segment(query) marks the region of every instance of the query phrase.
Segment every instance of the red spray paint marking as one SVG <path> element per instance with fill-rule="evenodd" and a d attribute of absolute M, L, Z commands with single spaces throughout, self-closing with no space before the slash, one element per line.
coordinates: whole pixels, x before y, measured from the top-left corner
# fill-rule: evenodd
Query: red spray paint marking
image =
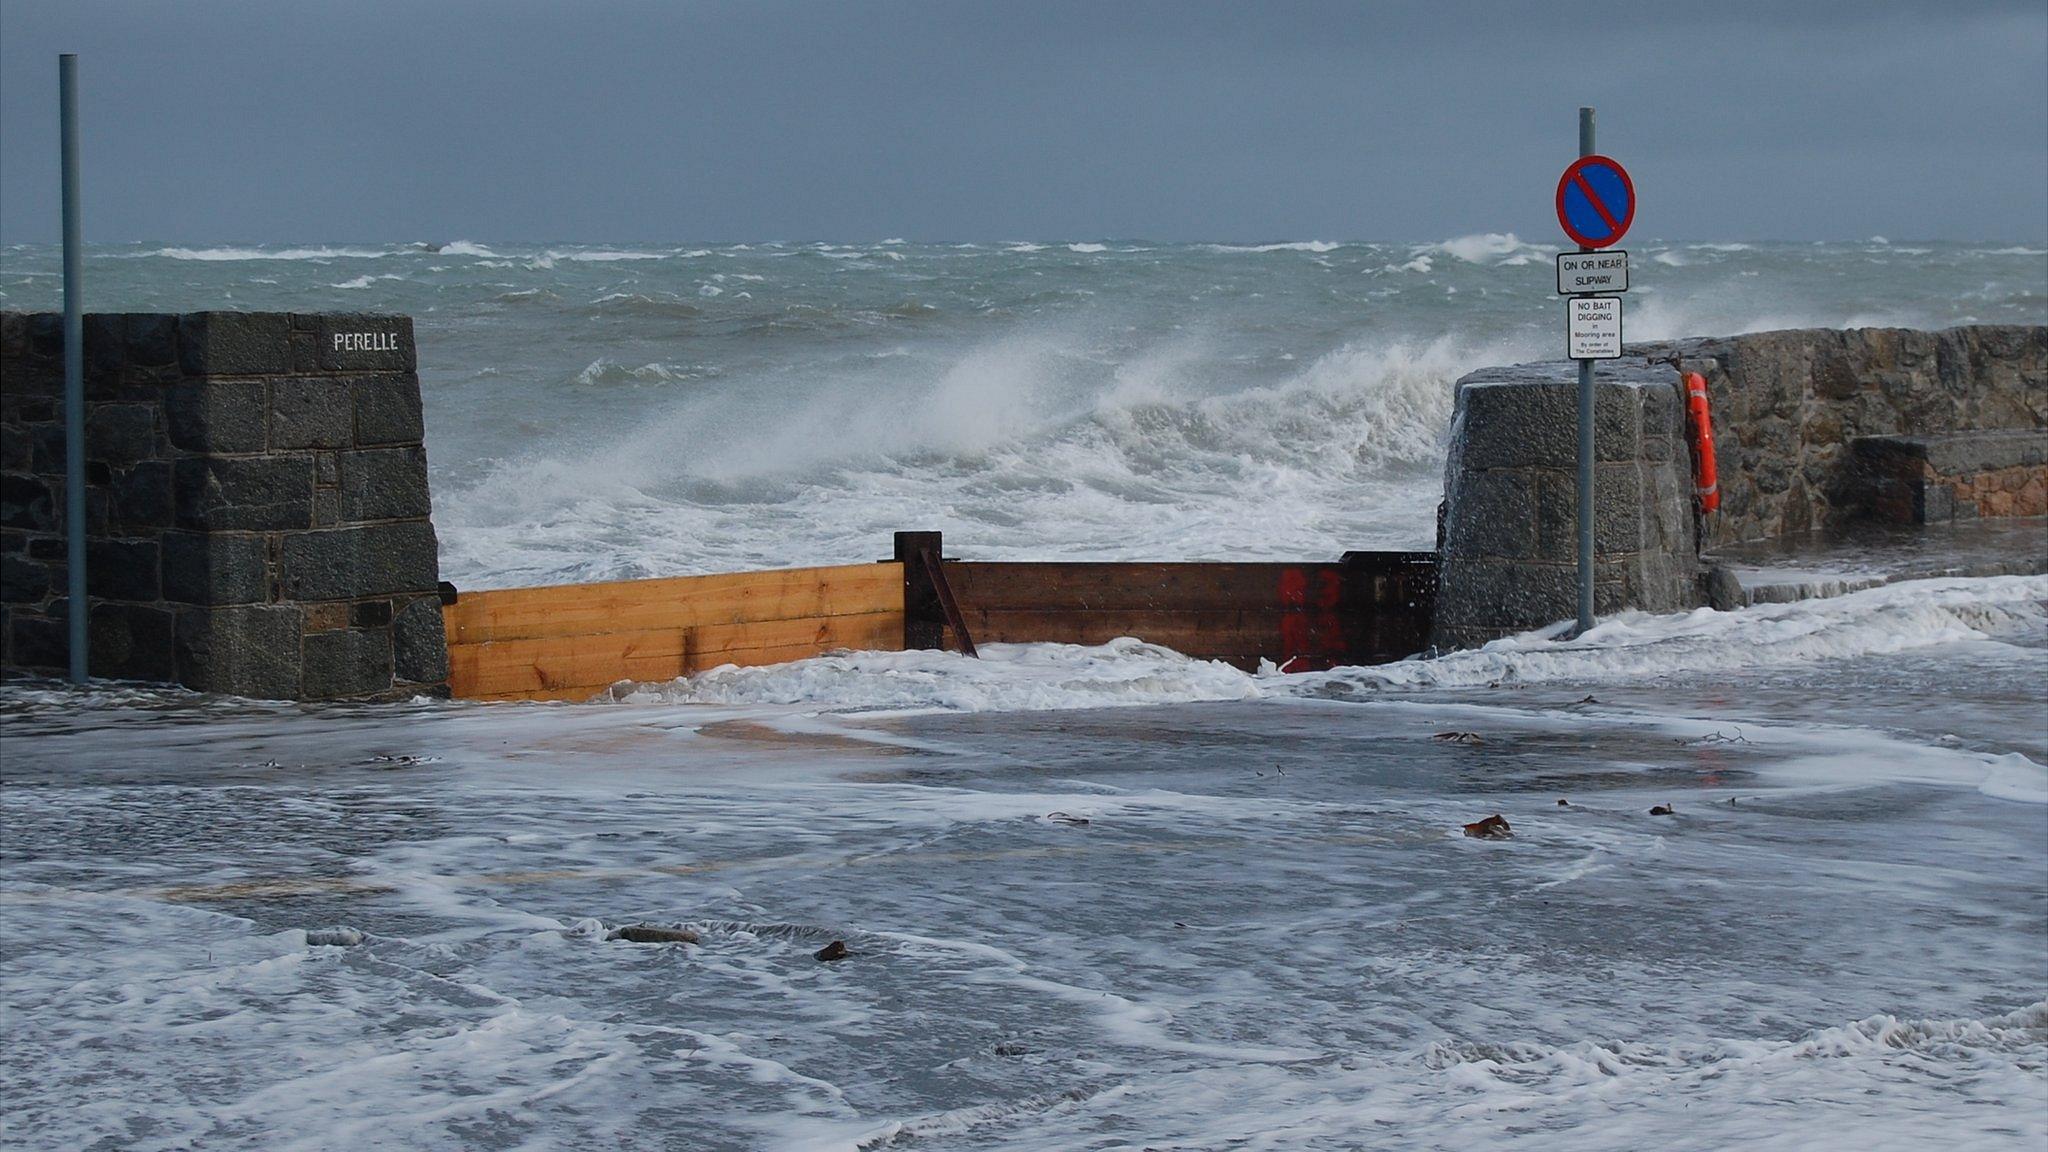
<path fill-rule="evenodd" d="M 1278 592 L 1283 614 L 1280 621 L 1282 668 L 1288 671 L 1305 671 L 1330 667 L 1344 651 L 1344 631 L 1341 617 L 1337 611 L 1342 599 L 1342 582 L 1335 570 L 1318 571 L 1312 591 L 1307 573 L 1297 568 L 1282 569 L 1278 584 Z"/>

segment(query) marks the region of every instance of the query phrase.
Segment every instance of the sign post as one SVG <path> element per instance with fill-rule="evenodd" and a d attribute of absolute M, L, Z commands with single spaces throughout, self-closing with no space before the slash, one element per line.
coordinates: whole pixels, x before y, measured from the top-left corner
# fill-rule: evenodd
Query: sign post
<path fill-rule="evenodd" d="M 83 685 L 88 675 L 89 606 L 86 577 L 86 525 L 82 311 L 82 249 L 79 186 L 79 133 L 77 107 L 77 55 L 63 54 L 59 56 L 62 247 L 62 267 L 66 491 L 68 642 L 68 669 L 70 682 Z"/>
<path fill-rule="evenodd" d="M 1580 250 L 1557 256 L 1557 291 L 1567 297 L 1567 355 L 1578 362 L 1578 582 L 1578 634 L 1594 627 L 1595 539 L 1595 398 L 1593 361 L 1619 358 L 1622 353 L 1622 303 L 1618 294 L 1628 291 L 1628 262 L 1625 250 L 1603 251 L 1621 240 L 1632 223 L 1636 204 L 1632 182 L 1622 165 L 1595 152 L 1594 108 L 1579 108 L 1579 159 L 1567 168 L 1556 187 L 1556 208 L 1560 226 Z"/>

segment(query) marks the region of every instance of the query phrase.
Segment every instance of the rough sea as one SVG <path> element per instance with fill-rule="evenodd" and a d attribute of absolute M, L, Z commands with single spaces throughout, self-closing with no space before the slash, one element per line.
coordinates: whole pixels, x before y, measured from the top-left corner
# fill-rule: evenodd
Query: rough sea
<path fill-rule="evenodd" d="M 282 705 L 123 685 L 0 687 L 0 1145 L 32 1149 L 683 1149 L 2018 1148 L 2048 1142 L 2048 577 L 1917 580 L 1805 603 L 1609 620 L 1577 640 L 1541 632 L 1443 658 L 1299 675 L 1249 674 L 1141 644 L 988 646 L 981 662 L 946 653 L 840 654 L 770 669 L 726 669 L 589 704 Z M 95 247 L 87 259 L 89 310 L 395 310 L 415 317 L 443 575 L 465 589 L 875 560 L 898 529 L 943 529 L 949 554 L 986 559 L 1332 559 L 1342 550 L 1429 547 L 1454 379 L 1475 367 L 1558 356 L 1564 336 L 1547 245 L 1483 234 L 1430 243 L 341 244 Z M 1629 340 L 1811 326 L 2048 323 L 2048 249 L 1876 239 L 1846 244 L 1634 243 Z M 57 306 L 55 249 L 0 249 L 0 308 Z M 697 944 L 629 944 L 607 930 L 638 922 L 691 928 Z M 1459 826 L 1498 812 L 1515 838 L 1475 841 Z"/>
<path fill-rule="evenodd" d="M 375 310 L 414 316 L 444 579 L 475 588 L 864 561 L 889 554 L 896 529 L 943 529 L 949 547 L 978 558 L 1204 559 L 1333 557 L 1345 549 L 1430 547 L 1454 378 L 1475 367 L 1562 356 L 1563 317 L 1548 247 L 1489 233 L 1429 244 L 888 243 L 588 246 L 484 243 L 95 248 L 87 269 L 90 310 Z M 2006 245 L 1869 243 L 1824 245 L 1638 244 L 1624 335 L 1643 340 L 1805 326 L 2048 322 L 2048 249 Z M 55 309 L 60 302 L 58 253 L 48 246 L 0 251 L 0 308 Z"/>

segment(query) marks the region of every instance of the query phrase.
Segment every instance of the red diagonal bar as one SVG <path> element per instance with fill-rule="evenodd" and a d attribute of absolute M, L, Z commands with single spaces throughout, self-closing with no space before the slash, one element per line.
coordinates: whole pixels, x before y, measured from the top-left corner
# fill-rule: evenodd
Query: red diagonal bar
<path fill-rule="evenodd" d="M 1582 173 L 1573 173 L 1573 183 L 1589 202 L 1609 228 L 1609 237 L 1620 232 L 1620 224 L 1608 208 L 1585 179 Z"/>

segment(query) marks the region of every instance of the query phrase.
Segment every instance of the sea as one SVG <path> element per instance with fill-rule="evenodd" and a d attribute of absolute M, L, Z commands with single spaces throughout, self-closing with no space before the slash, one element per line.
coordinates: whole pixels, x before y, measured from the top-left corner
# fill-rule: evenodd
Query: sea
<path fill-rule="evenodd" d="M 1548 628 L 1473 651 L 1316 673 L 1242 672 L 1127 638 L 1101 646 L 987 645 L 981 655 L 857 652 L 621 688 L 590 704 L 277 704 L 120 683 L 0 685 L 0 1145 L 32 1149 L 890 1149 L 2043 1148 L 2048 1118 L 2048 576 L 1912 580 L 1801 603 L 1610 618 L 1578 638 Z M 863 561 L 889 556 L 895 530 L 943 530 L 948 554 L 975 559 L 1333 559 L 1344 550 L 1430 548 L 1455 379 L 1478 367 L 1560 356 L 1564 335 L 1548 243 L 1485 233 L 1427 242 L 540 243 L 500 241 L 92 246 L 84 263 L 89 311 L 379 311 L 414 317 L 442 575 L 464 590 Z M 1632 243 L 1628 341 L 1801 327 L 2048 323 L 2048 247 L 1872 239 L 1834 243 Z M 54 247 L 0 248 L 0 308 L 52 310 L 61 298 Z M 612 933 L 641 923 L 689 930 L 695 943 L 632 943 Z M 1461 826 L 1498 813 L 1512 838 L 1473 839 Z"/>

